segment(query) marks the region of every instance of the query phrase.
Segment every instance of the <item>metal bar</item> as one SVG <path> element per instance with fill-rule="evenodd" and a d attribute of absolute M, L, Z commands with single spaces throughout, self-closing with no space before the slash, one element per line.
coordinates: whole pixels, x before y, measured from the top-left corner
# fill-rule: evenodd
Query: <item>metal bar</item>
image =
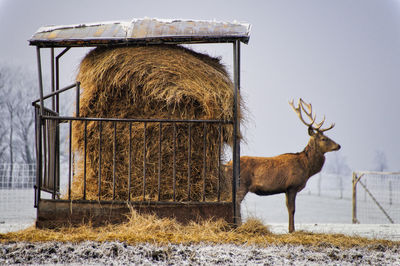
<path fill-rule="evenodd" d="M 145 197 L 146 179 L 146 151 L 147 153 L 146 144 L 146 130 L 147 124 L 148 123 L 144 122 L 144 131 L 143 135 L 144 139 L 143 150 L 143 201 L 145 201 Z"/>
<path fill-rule="evenodd" d="M 71 47 L 66 47 L 61 53 L 56 56 L 56 91 L 60 90 L 59 89 L 60 82 L 59 79 L 59 60 L 70 48 Z M 59 112 L 59 96 L 57 93 L 56 98 L 56 112 Z"/>
<path fill-rule="evenodd" d="M 64 55 L 68 50 L 70 50 L 71 47 L 66 47 L 61 53 L 57 55 L 56 59 L 58 59 Z"/>
<path fill-rule="evenodd" d="M 202 199 L 203 203 L 205 201 L 206 183 L 206 148 L 207 150 L 206 142 L 206 138 L 207 130 L 206 123 L 203 123 L 203 184 Z"/>
<path fill-rule="evenodd" d="M 162 124 L 160 121 L 159 126 L 159 154 L 158 171 L 158 201 L 162 200 L 161 199 L 161 177 L 162 159 Z"/>
<path fill-rule="evenodd" d="M 76 85 L 76 117 L 79 117 L 80 115 L 79 111 L 80 107 L 80 82 L 77 82 Z"/>
<path fill-rule="evenodd" d="M 56 85 L 55 83 L 56 87 L 56 93 L 57 91 L 58 92 L 60 87 L 59 76 L 59 57 L 57 56 L 55 60 L 56 62 L 55 70 L 56 72 Z M 57 92 L 56 96 L 56 110 L 55 110 L 58 114 L 59 112 L 59 94 Z"/>
<path fill-rule="evenodd" d="M 58 182 L 57 175 L 58 172 L 57 167 L 57 146 L 55 145 L 59 144 L 57 142 L 57 125 L 55 125 L 54 130 L 53 134 L 55 134 L 53 137 L 55 138 L 54 141 L 51 146 L 52 151 L 54 151 L 54 156 L 53 161 L 50 157 L 50 159 L 52 162 L 54 169 L 52 172 L 53 174 L 53 190 L 52 194 L 53 199 L 55 199 L 57 192 L 57 186 Z M 55 124 L 56 121 L 52 121 L 53 123 L 51 124 Z M 53 132 L 53 129 L 51 129 L 52 130 Z"/>
<path fill-rule="evenodd" d="M 55 90 L 55 82 L 54 63 L 54 49 L 52 46 L 51 51 L 51 83 L 51 92 L 53 93 Z M 55 99 L 56 98 L 52 97 L 52 110 L 55 110 Z"/>
<path fill-rule="evenodd" d="M 38 127 L 38 139 L 37 137 L 38 145 L 38 166 L 36 179 L 37 187 L 36 196 L 37 198 L 36 207 L 38 207 L 38 204 L 41 198 L 41 190 L 43 174 L 43 164 L 42 151 L 43 153 L 42 146 L 42 117 L 44 113 L 43 88 L 42 73 L 41 64 L 41 60 L 40 47 L 36 47 L 37 56 L 38 78 L 39 85 L 40 107 L 40 112 L 38 115 L 39 124 Z"/>
<path fill-rule="evenodd" d="M 41 66 L 41 60 L 40 49 L 41 48 L 37 47 L 37 56 L 38 72 L 39 86 L 39 90 L 40 100 L 39 98 L 41 108 L 40 113 L 41 116 L 45 115 L 44 114 L 43 109 L 44 105 L 43 90 L 42 71 Z"/>
<path fill-rule="evenodd" d="M 38 204 L 40 197 L 41 180 L 42 172 L 42 158 L 41 129 L 41 120 L 39 112 L 40 110 L 37 108 L 35 108 L 35 132 L 36 140 L 35 138 L 36 146 L 36 163 L 37 161 L 36 168 L 36 177 L 35 196 L 35 200 L 34 207 L 38 208 Z"/>
<path fill-rule="evenodd" d="M 237 182 L 237 191 L 240 186 L 240 138 L 239 140 L 240 134 L 240 121 L 239 117 L 240 107 L 240 101 L 241 95 L 240 97 L 241 81 L 241 57 L 240 48 L 241 44 L 240 41 L 236 41 L 236 51 L 237 71 L 236 81 L 237 91 L 237 98 L 236 102 L 237 110 L 237 136 L 235 140 L 237 143 L 236 147 L 237 159 L 237 179 L 236 184 Z"/>
<path fill-rule="evenodd" d="M 185 120 L 179 119 L 181 120 L 175 119 L 129 119 L 109 118 L 105 118 L 85 117 L 81 117 L 59 116 L 56 117 L 52 116 L 48 116 L 44 115 L 43 118 L 53 120 L 74 120 L 85 121 L 83 120 L 92 121 L 99 121 L 114 122 L 112 121 L 119 122 L 140 122 L 159 123 L 157 122 L 166 123 L 211 123 L 234 124 L 234 122 L 232 121 L 218 120 Z"/>
<path fill-rule="evenodd" d="M 191 123 L 189 123 L 188 130 L 189 130 L 188 135 L 188 189 L 187 193 L 188 195 L 188 201 L 190 201 L 191 197 L 191 145 L 192 147 L 191 138 Z"/>
<path fill-rule="evenodd" d="M 234 118 L 233 129 L 233 168 L 232 189 L 232 193 L 233 213 L 234 219 L 233 223 L 238 225 L 238 216 L 239 218 L 238 209 L 238 204 L 241 204 L 236 202 L 236 195 L 240 172 L 240 152 L 238 138 L 238 131 L 240 127 L 239 123 L 238 114 L 238 99 L 239 89 L 240 83 L 239 85 L 240 79 L 239 75 L 240 73 L 240 61 L 239 59 L 240 55 L 239 51 L 240 47 L 240 43 L 236 41 L 233 44 L 234 81 L 234 93 L 233 114 Z"/>
<path fill-rule="evenodd" d="M 162 202 L 154 201 L 146 201 L 146 206 L 156 205 L 157 206 L 168 206 L 187 207 L 188 203 L 186 202 L 182 202 L 178 201 L 174 202 L 170 201 L 160 201 Z M 211 201 L 205 202 L 194 202 L 194 201 L 190 203 L 193 206 L 213 206 L 217 205 L 218 206 L 230 204 L 231 203 L 221 202 L 215 202 Z M 83 203 L 98 203 L 100 202 L 97 200 L 88 200 L 84 201 L 79 199 L 80 200 L 70 200 L 72 201 L 65 200 L 59 199 L 61 200 L 57 200 L 57 202 L 62 202 Z M 114 201 L 110 200 L 103 200 L 99 203 L 109 204 L 121 204 L 126 206 L 126 201 L 116 200 Z M 134 201 L 132 205 L 137 206 L 143 206 L 143 202 L 141 201 Z"/>
<path fill-rule="evenodd" d="M 87 171 L 86 167 L 87 163 L 87 121 L 84 121 L 84 173 L 83 196 L 84 201 L 86 198 L 86 185 Z"/>
<path fill-rule="evenodd" d="M 71 151 L 72 135 L 72 121 L 69 121 L 69 162 L 68 179 L 68 200 L 71 200 L 71 170 L 72 164 L 71 157 L 72 149 Z"/>
<path fill-rule="evenodd" d="M 129 126 L 129 161 L 128 178 L 128 201 L 132 200 L 131 199 L 130 193 L 131 191 L 131 171 L 132 165 L 131 166 L 132 157 L 132 124 L 130 121 Z"/>
<path fill-rule="evenodd" d="M 48 140 L 47 136 L 48 122 L 50 122 L 43 119 L 43 129 L 42 133 L 43 141 L 43 174 L 44 186 L 47 187 L 48 187 L 48 164 L 47 155 L 48 151 L 47 147 L 48 145 L 47 140 Z M 43 183 L 42 184 L 43 186 Z"/>
<path fill-rule="evenodd" d="M 48 119 L 50 117 L 58 116 L 59 114 L 56 112 L 52 110 L 45 107 L 44 106 L 44 110 L 46 114 L 46 115 L 43 116 L 43 118 Z M 40 110 L 40 105 L 36 103 L 31 104 L 37 109 Z M 49 114 L 53 115 L 54 116 L 49 116 Z"/>
<path fill-rule="evenodd" d="M 176 201 L 176 123 L 173 123 L 173 201 Z"/>
<path fill-rule="evenodd" d="M 217 194 L 217 199 L 218 203 L 220 201 L 220 197 L 221 191 L 220 192 L 221 186 L 221 157 L 222 139 L 223 141 L 222 134 L 222 126 L 223 125 L 219 124 L 218 147 L 218 177 Z"/>
<path fill-rule="evenodd" d="M 58 193 L 60 190 L 60 133 L 59 122 L 57 122 L 55 130 L 55 138 L 54 157 L 55 155 L 54 162 L 55 166 L 54 173 L 54 178 L 53 182 L 54 184 L 54 188 L 53 195 L 56 195 L 58 189 Z M 52 50 L 51 58 L 52 86 L 52 92 L 56 91 L 55 90 L 54 78 L 54 60 L 55 62 L 54 55 L 54 47 Z M 53 113 L 57 113 L 56 115 L 58 116 L 58 112 L 53 112 L 56 111 L 56 104 L 55 100 L 56 100 L 53 96 L 52 98 L 52 111 Z"/>
<path fill-rule="evenodd" d="M 59 121 L 57 121 L 55 131 L 55 160 L 55 169 L 54 173 L 55 177 L 54 178 L 55 187 L 57 187 L 58 192 L 59 194 L 60 188 L 60 134 Z M 57 192 L 55 188 L 54 192 L 55 193 Z"/>
<path fill-rule="evenodd" d="M 113 127 L 114 131 L 113 136 L 113 200 L 115 200 L 115 189 L 116 179 L 115 175 L 116 167 L 116 122 L 113 122 Z"/>
<path fill-rule="evenodd" d="M 46 164 L 46 162 L 43 158 L 43 153 L 46 154 L 46 153 L 45 149 L 43 152 L 43 145 L 46 141 L 44 139 L 42 143 L 42 135 L 44 124 L 42 117 L 44 114 L 44 109 L 43 88 L 42 72 L 41 65 L 41 60 L 40 49 L 41 48 L 37 47 L 37 57 L 38 75 L 39 85 L 40 105 L 39 126 L 39 172 L 39 176 L 36 178 L 40 179 L 37 181 L 38 185 L 37 192 L 38 204 L 41 198 L 41 191 L 44 174 L 43 171 L 47 168 L 42 164 Z"/>
<path fill-rule="evenodd" d="M 100 121 L 99 124 L 99 165 L 98 182 L 98 197 L 99 201 L 101 198 L 101 173 L 102 155 L 101 157 L 102 153 L 101 149 L 102 147 L 102 121 Z"/>
<path fill-rule="evenodd" d="M 34 111 L 35 123 L 35 150 L 36 158 L 35 156 L 36 161 L 35 176 L 35 185 L 33 186 L 34 190 L 34 208 L 37 208 L 38 203 L 37 192 L 38 182 L 37 184 L 39 174 L 38 173 L 38 164 L 39 166 L 38 157 L 38 142 L 37 135 L 38 137 L 37 122 L 37 110 L 35 107 Z"/>
<path fill-rule="evenodd" d="M 43 95 L 43 100 L 47 99 L 54 96 L 71 89 L 75 87 L 76 87 L 76 83 L 73 84 L 68 86 L 64 88 L 51 93 L 44 96 Z M 42 100 L 40 98 L 35 100 L 31 103 L 34 104 L 38 102 Z M 59 110 L 56 110 L 57 113 L 59 113 Z"/>

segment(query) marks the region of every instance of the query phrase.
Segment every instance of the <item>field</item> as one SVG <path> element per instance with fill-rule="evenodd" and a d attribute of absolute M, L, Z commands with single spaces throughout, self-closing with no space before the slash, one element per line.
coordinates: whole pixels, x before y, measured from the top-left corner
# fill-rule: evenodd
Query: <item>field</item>
<path fill-rule="evenodd" d="M 335 179 L 318 184 L 318 177 L 311 180 L 305 190 L 298 195 L 295 216 L 297 233 L 287 234 L 287 214 L 284 195 L 261 197 L 251 194 L 247 195 L 242 205 L 242 217 L 250 223 L 235 230 L 225 224 L 211 223 L 184 228 L 176 225 L 172 221 L 137 219 L 141 224 L 128 224 L 121 227 L 108 227 L 95 230 L 88 228 L 66 228 L 59 231 L 44 231 L 31 228 L 36 214 L 33 205 L 33 189 L 0 190 L 0 243 L 0 263 L 64 264 L 68 263 L 81 264 L 104 264 L 125 265 L 129 263 L 142 264 L 176 265 L 225 264 L 229 265 L 260 264 L 267 263 L 281 265 L 293 263 L 297 265 L 344 265 L 363 264 L 400 265 L 400 224 L 351 224 L 351 198 L 348 184 L 341 190 L 334 186 L 340 183 Z M 16 233 L 5 233 L 16 230 Z"/>
<path fill-rule="evenodd" d="M 374 217 L 374 220 L 382 221 L 376 224 L 351 224 L 352 220 L 351 183 L 348 178 L 344 178 L 340 183 L 338 179 L 328 175 L 322 177 L 318 175 L 311 179 L 304 190 L 298 196 L 296 202 L 296 212 L 295 217 L 296 229 L 309 232 L 322 233 L 340 233 L 350 235 L 357 235 L 370 238 L 386 239 L 400 241 L 400 224 L 388 224 L 380 212 L 373 213 L 379 217 Z M 33 206 L 33 189 L 18 189 L 12 190 L 0 189 L 0 233 L 26 228 L 33 224 L 36 216 L 36 210 Z M 287 233 L 287 223 L 288 217 L 285 202 L 284 194 L 262 197 L 249 193 L 246 197 L 241 206 L 242 212 L 242 216 L 245 221 L 249 218 L 257 218 L 265 224 L 269 226 L 270 230 L 275 233 Z M 341 183 L 343 187 L 342 191 L 339 188 Z"/>
<path fill-rule="evenodd" d="M 400 243 L 386 240 L 373 240 L 357 237 L 351 237 L 341 234 L 323 234 L 309 233 L 300 231 L 293 234 L 275 234 L 258 220 L 250 219 L 238 228 L 233 228 L 224 221 L 211 222 L 207 221 L 200 224 L 193 223 L 185 226 L 168 219 L 158 219 L 153 216 L 141 216 L 133 212 L 130 221 L 124 224 L 97 228 L 86 226 L 75 228 L 62 228 L 54 230 L 42 230 L 31 228 L 13 233 L 0 234 L 1 247 L 0 252 L 0 263 L 64 264 L 68 263 L 81 264 L 104 264 L 123 265 L 132 263 L 136 264 L 181 265 L 208 265 L 225 264 L 229 265 L 246 264 L 276 264 L 281 265 L 292 263 L 299 265 L 338 265 L 366 264 L 395 265 L 399 262 Z"/>

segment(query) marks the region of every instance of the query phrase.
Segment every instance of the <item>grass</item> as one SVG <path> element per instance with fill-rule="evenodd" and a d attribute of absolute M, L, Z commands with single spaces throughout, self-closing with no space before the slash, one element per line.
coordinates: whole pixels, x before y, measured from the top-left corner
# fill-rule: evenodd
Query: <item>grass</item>
<path fill-rule="evenodd" d="M 99 242 L 114 241 L 119 241 L 133 245 L 139 243 L 149 243 L 161 245 L 170 243 L 179 244 L 194 244 L 198 243 L 252 245 L 264 246 L 289 244 L 290 245 L 303 245 L 315 247 L 337 247 L 344 249 L 355 247 L 366 247 L 379 249 L 395 247 L 400 247 L 400 242 L 385 240 L 375 240 L 359 237 L 352 237 L 340 234 L 318 234 L 300 231 L 290 234 L 274 234 L 264 225 L 257 219 L 250 219 L 245 223 L 238 227 L 234 228 L 226 222 L 222 220 L 214 221 L 204 221 L 200 223 L 191 223 L 187 225 L 183 225 L 172 219 L 160 219 L 153 215 L 140 215 L 136 212 L 132 211 L 128 222 L 117 225 L 111 225 L 95 228 L 90 226 L 90 224 L 77 227 L 64 227 L 52 230 L 46 229 L 37 229 L 33 227 L 16 232 L 11 232 L 0 235 L 0 243 L 15 242 L 44 242 L 48 241 L 71 242 L 95 241 Z"/>

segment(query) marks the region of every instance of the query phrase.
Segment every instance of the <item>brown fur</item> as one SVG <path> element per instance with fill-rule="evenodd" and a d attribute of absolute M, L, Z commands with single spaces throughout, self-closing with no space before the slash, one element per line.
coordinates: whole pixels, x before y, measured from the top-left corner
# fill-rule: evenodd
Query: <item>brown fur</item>
<path fill-rule="evenodd" d="M 314 132 L 313 129 L 309 128 L 310 139 L 308 144 L 302 152 L 298 153 L 288 153 L 273 157 L 254 157 L 244 156 L 240 158 L 240 184 L 237 195 L 237 201 L 238 207 L 248 192 L 254 193 L 258 195 L 271 195 L 281 193 L 286 193 L 286 202 L 289 214 L 289 232 L 295 231 L 294 224 L 295 202 L 296 194 L 305 187 L 308 179 L 322 169 L 325 159 L 324 153 L 331 151 L 339 150 L 341 146 L 318 131 Z M 227 167 L 228 175 L 232 176 L 232 162 L 228 162 Z M 240 207 L 237 212 L 240 214 Z"/>

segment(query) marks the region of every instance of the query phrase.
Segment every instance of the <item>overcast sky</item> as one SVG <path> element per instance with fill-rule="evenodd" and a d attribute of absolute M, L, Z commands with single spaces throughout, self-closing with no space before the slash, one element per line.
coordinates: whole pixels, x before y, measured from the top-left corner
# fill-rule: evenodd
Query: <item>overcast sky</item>
<path fill-rule="evenodd" d="M 288 100 L 302 98 L 312 103 L 319 118 L 326 114 L 328 126 L 333 121 L 337 126 L 326 134 L 342 145 L 340 156 L 345 157 L 351 170 L 371 170 L 375 168 L 374 155 L 377 151 L 383 152 L 387 157 L 388 170 L 400 171 L 400 104 L 400 0 L 339 0 L 323 1 L 319 0 L 219 1 L 213 0 L 191 1 L 91 1 L 87 0 L 71 1 L 40 1 L 0 0 L 0 63 L 32 66 L 36 70 L 36 51 L 27 41 L 40 26 L 118 20 L 147 17 L 198 19 L 249 22 L 252 26 L 249 45 L 242 45 L 242 88 L 250 118 L 246 124 L 246 144 L 242 145 L 242 155 L 271 156 L 287 152 L 297 152 L 302 150 L 308 142 L 307 130 L 288 105 Z M 82 49 L 76 49 L 62 58 L 62 85 L 67 85 L 74 80 L 78 63 L 87 51 Z M 224 44 L 211 46 L 199 45 L 194 48 L 214 56 L 222 56 L 225 63 L 231 65 L 232 45 Z M 334 159 L 328 155 L 328 160 Z"/>

